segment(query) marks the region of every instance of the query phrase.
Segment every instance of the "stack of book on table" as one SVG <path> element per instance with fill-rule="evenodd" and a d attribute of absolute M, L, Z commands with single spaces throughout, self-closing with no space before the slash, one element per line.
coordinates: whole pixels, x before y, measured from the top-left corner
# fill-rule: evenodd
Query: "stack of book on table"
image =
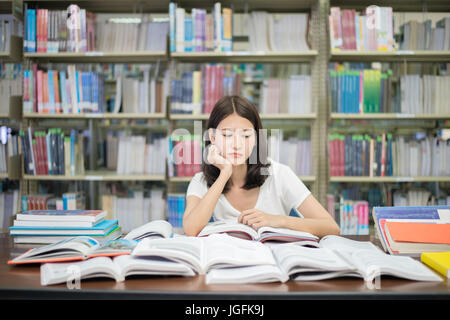
<path fill-rule="evenodd" d="M 399 207 L 374 207 L 372 212 L 376 233 L 385 251 L 391 254 L 407 255 L 415 257 L 419 257 L 423 252 L 435 252 L 450 251 L 450 206 L 401 206 Z"/>
<path fill-rule="evenodd" d="M 88 236 L 96 239 L 97 241 L 102 242 L 120 237 L 121 233 L 121 228 L 118 224 L 118 220 L 105 220 L 107 212 L 100 210 L 30 210 L 21 212 L 17 214 L 13 225 L 10 229 L 10 234 L 14 240 L 14 243 L 41 244 L 48 244 L 53 243 L 76 236 Z"/>
<path fill-rule="evenodd" d="M 420 262 L 410 257 L 395 256 L 387 254 L 369 242 L 356 241 L 333 235 L 326 236 L 320 239 L 311 234 L 272 228 L 258 233 L 254 230 L 252 236 L 243 225 L 216 223 L 207 226 L 198 237 L 174 234 L 172 227 L 167 221 L 157 220 L 148 223 L 132 231 L 122 239 L 113 240 L 102 245 L 90 237 L 78 237 L 55 244 L 33 249 L 9 261 L 8 264 L 41 263 L 41 285 L 65 283 L 74 269 L 79 270 L 80 279 L 99 277 L 109 277 L 117 281 L 124 281 L 129 275 L 156 275 L 189 277 L 197 275 L 205 275 L 206 283 L 252 283 L 320 280 L 341 277 L 357 277 L 366 281 L 373 281 L 376 276 L 387 275 L 417 281 L 442 281 L 441 277 Z"/>

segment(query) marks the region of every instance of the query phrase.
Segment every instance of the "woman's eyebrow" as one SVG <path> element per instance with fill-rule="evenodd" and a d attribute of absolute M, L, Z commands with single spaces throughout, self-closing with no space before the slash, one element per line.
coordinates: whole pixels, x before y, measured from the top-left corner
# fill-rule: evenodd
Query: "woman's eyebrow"
<path fill-rule="evenodd" d="M 223 128 L 220 130 L 229 130 L 233 131 L 238 130 L 248 131 L 252 131 L 255 129 L 251 128 Z"/>

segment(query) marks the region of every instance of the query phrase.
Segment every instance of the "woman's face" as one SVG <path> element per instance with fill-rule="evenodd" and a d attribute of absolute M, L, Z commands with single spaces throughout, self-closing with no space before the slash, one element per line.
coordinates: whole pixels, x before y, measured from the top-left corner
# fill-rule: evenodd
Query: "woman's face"
<path fill-rule="evenodd" d="M 235 113 L 233 113 L 221 121 L 216 129 L 210 129 L 211 142 L 215 145 L 223 157 L 230 161 L 234 165 L 243 165 L 249 157 L 256 143 L 256 137 L 253 125 L 248 119 L 242 117 Z"/>

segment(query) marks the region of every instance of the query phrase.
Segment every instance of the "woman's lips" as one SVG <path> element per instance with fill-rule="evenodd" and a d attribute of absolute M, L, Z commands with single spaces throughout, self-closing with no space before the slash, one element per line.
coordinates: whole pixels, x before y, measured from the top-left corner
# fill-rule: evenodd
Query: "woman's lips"
<path fill-rule="evenodd" d="M 238 158 L 242 156 L 242 154 L 238 153 L 230 153 L 228 154 L 235 158 Z"/>

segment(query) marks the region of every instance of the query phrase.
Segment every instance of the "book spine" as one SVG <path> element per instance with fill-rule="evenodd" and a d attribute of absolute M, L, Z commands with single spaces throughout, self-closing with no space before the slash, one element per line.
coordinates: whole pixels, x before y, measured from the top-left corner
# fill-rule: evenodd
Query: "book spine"
<path fill-rule="evenodd" d="M 176 48 L 176 4 L 170 1 L 169 6 L 169 34 L 170 52 L 174 52 L 177 51 Z"/>

